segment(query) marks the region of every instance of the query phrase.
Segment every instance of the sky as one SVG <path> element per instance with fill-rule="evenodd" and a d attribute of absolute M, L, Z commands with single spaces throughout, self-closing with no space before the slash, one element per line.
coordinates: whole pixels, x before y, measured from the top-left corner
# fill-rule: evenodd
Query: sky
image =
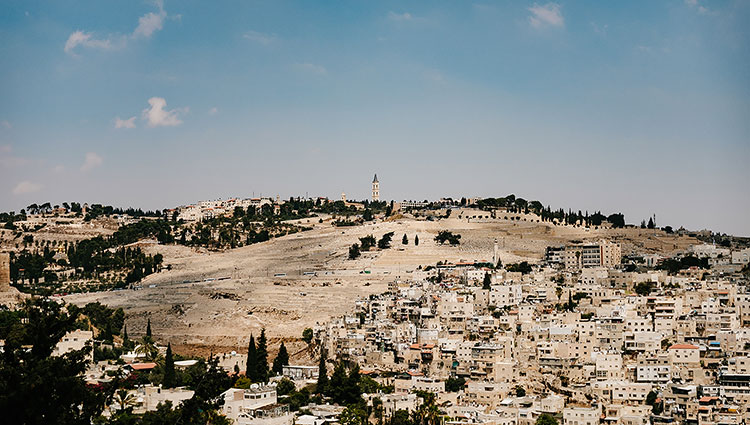
<path fill-rule="evenodd" d="M 322 196 L 361 199 L 369 197 L 373 173 L 379 175 L 381 199 L 414 200 L 515 194 L 556 208 L 623 213 L 630 224 L 656 215 L 658 225 L 750 235 L 750 1 L 689 0 L 608 2 L 592 1 L 259 1 L 6 1 L 0 7 L 0 211 L 18 210 L 32 203 L 73 201 L 155 209 L 169 208 L 205 199 L 260 196 Z"/>

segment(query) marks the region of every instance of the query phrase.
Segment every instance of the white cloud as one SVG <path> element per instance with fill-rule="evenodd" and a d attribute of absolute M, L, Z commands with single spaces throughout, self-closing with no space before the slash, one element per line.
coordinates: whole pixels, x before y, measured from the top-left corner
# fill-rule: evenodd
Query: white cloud
<path fill-rule="evenodd" d="M 31 193 L 37 192 L 42 189 L 42 185 L 40 184 L 29 181 L 22 181 L 15 186 L 12 192 L 16 195 L 30 194 Z"/>
<path fill-rule="evenodd" d="M 115 128 L 118 129 L 122 128 L 129 129 L 135 128 L 136 126 L 135 122 L 136 118 L 135 116 L 129 118 L 124 120 L 119 118 L 119 116 L 115 118 Z"/>
<path fill-rule="evenodd" d="M 528 8 L 531 13 L 528 19 L 531 26 L 535 28 L 539 28 L 547 26 L 560 27 L 564 26 L 564 19 L 562 15 L 560 5 L 556 3 L 548 3 L 542 6 L 535 3 L 532 7 Z"/>
<path fill-rule="evenodd" d="M 265 34 L 258 32 L 254 31 L 250 31 L 244 34 L 243 33 L 243 38 L 247 39 L 256 43 L 264 45 L 268 45 L 271 44 L 277 40 L 277 37 L 274 35 Z"/>
<path fill-rule="evenodd" d="M 88 171 L 94 168 L 98 167 L 102 165 L 103 161 L 102 157 L 97 154 L 93 152 L 86 153 L 84 162 L 81 167 L 81 171 Z"/>
<path fill-rule="evenodd" d="M 295 65 L 299 69 L 306 72 L 318 75 L 327 75 L 327 69 L 323 66 L 311 63 L 299 63 Z"/>
<path fill-rule="evenodd" d="M 709 9 L 703 6 L 699 3 L 699 0 L 685 0 L 685 4 L 692 8 L 696 9 L 700 14 L 705 14 L 709 13 Z"/>
<path fill-rule="evenodd" d="M 140 17 L 138 25 L 132 34 L 134 38 L 142 37 L 147 38 L 151 37 L 155 32 L 161 30 L 163 27 L 164 20 L 167 16 L 167 14 L 163 7 L 163 2 L 160 0 L 155 3 L 159 10 L 158 13 L 151 12 Z"/>
<path fill-rule="evenodd" d="M 392 11 L 391 10 L 388 14 L 388 19 L 395 21 L 410 21 L 414 19 L 414 18 L 410 13 L 406 12 L 400 14 Z"/>
<path fill-rule="evenodd" d="M 58 173 L 64 172 L 65 168 L 63 165 L 59 164 L 52 168 L 53 172 Z"/>
<path fill-rule="evenodd" d="M 12 149 L 11 145 L 7 144 L 5 145 L 0 145 L 0 154 L 6 153 L 10 153 L 12 150 Z"/>
<path fill-rule="evenodd" d="M 0 124 L 1 126 L 7 129 L 11 129 L 12 127 L 11 123 L 10 122 L 6 120 L 2 120 L 1 122 L 0 120 Z"/>
<path fill-rule="evenodd" d="M 217 107 L 212 107 L 208 112 L 209 115 L 214 115 L 218 114 L 219 111 Z"/>
<path fill-rule="evenodd" d="M 92 33 L 87 33 L 79 30 L 72 33 L 67 40 L 65 44 L 64 51 L 70 54 L 75 54 L 74 50 L 78 45 L 90 48 L 109 49 L 113 47 L 111 40 L 107 39 L 97 39 L 93 37 Z"/>
<path fill-rule="evenodd" d="M 70 34 L 65 44 L 64 51 L 75 56 L 75 49 L 79 46 L 102 49 L 106 50 L 126 46 L 129 37 L 126 35 L 118 35 L 113 38 L 99 39 L 95 38 L 93 33 L 78 30 Z M 158 12 L 150 12 L 140 17 L 137 25 L 130 37 L 134 39 L 143 38 L 149 38 L 156 32 L 162 29 L 166 18 L 167 14 L 163 7 L 163 0 L 158 0 L 153 3 L 158 8 Z M 179 15 L 175 18 L 179 19 Z"/>
<path fill-rule="evenodd" d="M 148 100 L 150 107 L 143 110 L 142 115 L 143 119 L 147 120 L 149 127 L 164 126 L 176 126 L 182 124 L 182 122 L 179 118 L 179 114 L 183 112 L 187 112 L 187 108 L 169 110 L 165 110 L 166 104 L 167 104 L 165 98 L 153 97 Z"/>

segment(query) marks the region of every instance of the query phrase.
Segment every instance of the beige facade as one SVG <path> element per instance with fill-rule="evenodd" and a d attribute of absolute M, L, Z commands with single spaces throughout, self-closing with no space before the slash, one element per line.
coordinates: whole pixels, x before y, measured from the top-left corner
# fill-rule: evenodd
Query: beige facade
<path fill-rule="evenodd" d="M 588 408 L 584 407 L 570 407 L 563 409 L 563 425 L 598 425 L 599 423 L 600 410 L 596 407 L 592 407 Z"/>
<path fill-rule="evenodd" d="M 0 292 L 4 292 L 10 290 L 10 253 L 0 252 Z"/>

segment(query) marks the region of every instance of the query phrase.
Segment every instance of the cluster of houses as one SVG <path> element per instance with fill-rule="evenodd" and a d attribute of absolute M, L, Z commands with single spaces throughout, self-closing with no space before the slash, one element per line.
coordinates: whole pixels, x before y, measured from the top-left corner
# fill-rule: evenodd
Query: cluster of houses
<path fill-rule="evenodd" d="M 169 214 L 177 213 L 177 219 L 189 222 L 194 222 L 217 217 L 232 216 L 236 207 L 246 209 L 251 206 L 260 209 L 266 205 L 270 205 L 277 210 L 283 201 L 277 199 L 260 197 L 243 199 L 237 198 L 232 198 L 224 200 L 214 200 L 200 201 L 194 204 L 187 205 L 178 207 L 174 210 L 168 210 Z"/>
<path fill-rule="evenodd" d="M 704 270 L 701 274 L 682 273 L 676 275 L 646 267 L 626 272 L 619 265 L 622 256 L 618 244 L 602 240 L 596 243 L 565 246 L 548 252 L 547 262 L 525 274 L 467 264 L 448 264 L 424 273 L 441 273 L 439 280 L 414 275 L 414 280 L 392 282 L 389 292 L 358 301 L 354 313 L 315 327 L 316 337 L 332 358 L 358 364 L 364 373 L 394 391 L 389 394 L 367 394 L 368 399 L 380 398 L 387 410 L 414 410 L 420 404 L 416 391 L 432 391 L 447 422 L 458 424 L 517 425 L 534 423 L 541 414 L 549 414 L 568 425 L 672 423 L 707 424 L 741 424 L 750 420 L 750 293 L 746 276 L 738 272 L 747 261 L 747 249 L 732 253 L 703 246 L 692 247 L 691 253 L 739 260 L 733 269 Z M 635 287 L 647 281 L 650 293 L 635 293 Z"/>

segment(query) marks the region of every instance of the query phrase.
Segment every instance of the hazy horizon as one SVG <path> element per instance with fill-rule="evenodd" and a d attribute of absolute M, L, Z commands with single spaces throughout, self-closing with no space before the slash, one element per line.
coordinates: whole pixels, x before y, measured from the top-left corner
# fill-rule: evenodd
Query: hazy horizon
<path fill-rule="evenodd" d="M 622 213 L 634 225 L 656 213 L 657 224 L 750 236 L 750 166 L 750 48 L 750 1 L 675 0 L 663 2 L 594 3 L 570 2 L 294 2 L 126 2 L 114 7 L 108 2 L 8 2 L 2 6 L 0 87 L 0 211 L 17 211 L 32 203 L 86 202 L 147 209 L 169 208 L 205 199 L 259 196 L 315 196 L 369 199 L 373 173 L 379 174 L 382 200 L 505 196 L 511 193 L 555 208 Z"/>

